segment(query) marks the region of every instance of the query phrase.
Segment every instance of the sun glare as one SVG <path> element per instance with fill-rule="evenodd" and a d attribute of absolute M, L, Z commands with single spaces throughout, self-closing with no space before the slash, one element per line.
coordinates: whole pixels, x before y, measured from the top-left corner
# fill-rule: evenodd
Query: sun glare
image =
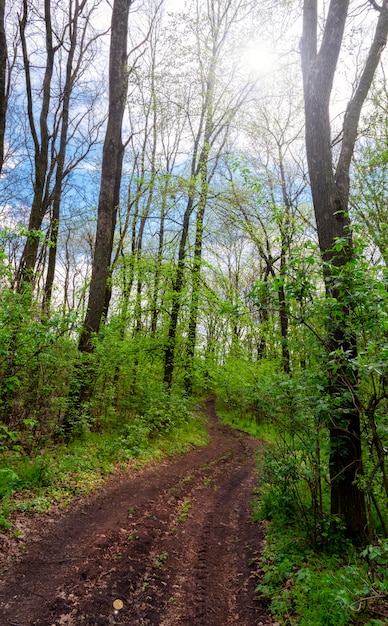
<path fill-rule="evenodd" d="M 276 66 L 276 60 L 274 52 L 269 46 L 264 43 L 252 43 L 243 48 L 241 55 L 241 63 L 243 68 L 251 75 L 258 77 L 266 75 L 275 70 Z"/>

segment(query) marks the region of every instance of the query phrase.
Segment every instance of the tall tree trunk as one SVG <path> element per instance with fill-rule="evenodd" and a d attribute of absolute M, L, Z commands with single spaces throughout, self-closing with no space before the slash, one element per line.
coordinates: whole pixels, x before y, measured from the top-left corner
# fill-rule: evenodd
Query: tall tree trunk
<path fill-rule="evenodd" d="M 196 231 L 194 249 L 193 267 L 191 276 L 192 282 L 192 292 L 190 308 L 188 331 L 185 360 L 185 387 L 187 392 L 191 394 L 194 363 L 194 357 L 196 341 L 197 322 L 198 316 L 201 269 L 203 238 L 203 229 L 205 212 L 208 195 L 208 159 L 209 153 L 208 144 L 206 141 L 201 160 L 201 188 L 196 220 Z"/>
<path fill-rule="evenodd" d="M 147 200 L 144 208 L 142 212 L 136 245 L 137 282 L 135 308 L 134 315 L 135 332 L 140 331 L 142 326 L 142 301 L 143 281 L 144 271 L 142 265 L 142 259 L 143 239 L 146 223 L 151 209 L 154 196 L 156 179 L 157 174 L 156 167 L 157 135 L 157 102 L 155 88 L 155 80 L 154 76 L 155 68 L 155 57 L 153 54 L 153 63 L 151 73 L 151 95 L 149 108 L 146 118 L 146 131 L 147 129 L 149 116 L 152 112 L 152 140 L 151 157 L 149 165 L 150 179 L 147 188 Z M 147 174 L 143 170 L 142 175 Z M 144 145 L 144 153 L 146 146 Z M 147 134 L 145 140 L 147 139 Z"/>
<path fill-rule="evenodd" d="M 48 127 L 48 119 L 55 51 L 52 38 L 51 11 L 51 5 L 50 0 L 45 0 L 44 5 L 46 32 L 46 67 L 43 81 L 42 102 L 39 124 L 39 137 L 35 124 L 32 88 L 26 31 L 28 20 L 28 7 L 27 0 L 23 0 L 23 14 L 20 20 L 20 32 L 23 54 L 23 59 L 26 82 L 28 115 L 29 124 L 34 146 L 34 163 L 35 167 L 34 192 L 29 220 L 27 237 L 18 268 L 17 279 L 17 290 L 22 291 L 26 285 L 33 283 L 34 277 L 34 270 L 38 253 L 40 238 L 39 234 L 45 214 L 48 208 L 47 200 L 48 176 L 48 164 L 50 135 Z"/>
<path fill-rule="evenodd" d="M 66 153 L 68 139 L 70 100 L 74 82 L 73 67 L 74 57 L 77 45 L 78 31 L 78 19 L 85 5 L 87 0 L 75 0 L 74 12 L 73 15 L 69 14 L 69 34 L 70 46 L 67 59 L 65 83 L 63 93 L 62 116 L 62 122 L 54 188 L 52 196 L 52 211 L 49 242 L 50 240 L 47 275 L 45 283 L 42 308 L 48 314 L 50 307 L 55 274 L 60 213 Z"/>
<path fill-rule="evenodd" d="M 285 267 L 284 256 L 282 253 L 280 272 L 280 283 L 278 289 L 279 315 L 280 320 L 281 338 L 282 362 L 282 368 L 285 373 L 289 374 L 291 370 L 290 359 L 290 355 L 288 343 L 288 335 L 289 319 L 287 309 L 285 290 L 283 279 L 285 275 Z"/>
<path fill-rule="evenodd" d="M 192 377 L 193 373 L 198 311 L 203 238 L 203 228 L 206 205 L 208 198 L 208 166 L 211 136 L 213 131 L 214 97 L 217 64 L 218 60 L 218 42 L 214 40 L 208 74 L 206 80 L 206 90 L 204 106 L 205 122 L 203 145 L 199 160 L 200 192 L 197 213 L 192 276 L 192 295 L 191 299 L 186 353 L 185 374 L 185 387 L 187 392 L 190 393 L 192 389 Z"/>
<path fill-rule="evenodd" d="M 155 336 L 157 328 L 159 313 L 158 301 L 160 281 L 161 277 L 163 255 L 164 243 L 165 225 L 168 183 L 169 177 L 166 176 L 164 188 L 162 194 L 162 200 L 160 216 L 160 224 L 158 234 L 158 247 L 154 277 L 152 298 L 150 308 L 151 312 L 150 321 L 151 334 Z"/>
<path fill-rule="evenodd" d="M 0 176 L 2 171 L 4 160 L 4 148 L 6 124 L 7 100 L 8 101 L 6 80 L 7 72 L 7 44 L 5 28 L 5 0 L 0 0 Z"/>
<path fill-rule="evenodd" d="M 108 282 L 120 189 L 124 148 L 122 141 L 122 125 L 126 102 L 128 82 L 127 63 L 127 44 L 129 9 L 133 0 L 114 0 L 111 23 L 111 33 L 109 67 L 109 106 L 107 128 L 103 147 L 100 190 L 98 206 L 97 226 L 92 267 L 92 274 L 87 307 L 82 330 L 79 341 L 78 348 L 81 353 L 90 353 L 94 352 L 93 335 L 98 333 L 107 301 L 109 290 Z M 93 372 L 88 359 L 80 362 L 74 373 L 69 392 L 68 406 L 62 425 L 64 438 L 70 438 L 81 413 L 80 405 L 84 405 L 91 394 Z"/>
<path fill-rule="evenodd" d="M 343 518 L 350 536 L 356 541 L 364 540 L 367 521 L 364 495 L 358 483 L 358 478 L 362 473 L 360 412 L 358 398 L 358 374 L 349 364 L 357 355 L 357 345 L 350 319 L 352 304 L 342 269 L 353 259 L 353 252 L 348 209 L 350 165 L 356 139 L 360 114 L 382 52 L 387 40 L 388 24 L 388 13 L 387 0 L 382 3 L 374 36 L 364 68 L 353 96 L 348 105 L 344 119 L 341 151 L 334 171 L 329 108 L 333 82 L 343 38 L 349 7 L 349 0 L 331 0 L 319 52 L 317 48 L 318 30 L 318 0 L 305 0 L 303 12 L 303 34 L 301 45 L 305 108 L 307 159 L 320 248 L 324 263 L 324 274 L 327 298 L 336 302 L 337 315 L 333 314 L 327 329 L 327 343 L 329 354 L 339 355 L 331 373 L 330 387 L 329 391 L 338 410 L 333 410 L 328 418 L 330 437 L 331 512 Z"/>
<path fill-rule="evenodd" d="M 87 310 L 79 343 L 79 351 L 93 352 L 92 334 L 98 333 L 100 326 L 106 300 L 108 272 L 111 260 L 117 208 L 119 202 L 122 165 L 124 150 L 122 139 L 122 125 L 125 108 L 128 83 L 127 56 L 127 41 L 129 9 L 133 0 L 114 0 L 112 15 L 109 69 L 109 110 L 107 127 L 102 156 L 102 165 L 96 236 L 91 280 Z"/>
<path fill-rule="evenodd" d="M 289 321 L 286 299 L 285 288 L 285 282 L 287 271 L 286 255 L 289 250 L 289 235 L 291 216 L 291 204 L 289 196 L 287 192 L 285 177 L 284 160 L 280 145 L 278 145 L 279 159 L 279 165 L 281 177 L 281 184 L 284 208 L 285 212 L 284 216 L 284 220 L 280 228 L 281 232 L 280 270 L 280 278 L 278 292 L 279 309 L 281 333 L 282 353 L 282 359 L 283 369 L 285 373 L 289 374 L 291 370 L 288 335 Z"/>
<path fill-rule="evenodd" d="M 164 373 L 163 382 L 169 390 L 172 385 L 174 366 L 174 359 L 178 321 L 181 304 L 181 297 L 184 281 L 186 250 L 186 244 L 188 239 L 190 219 L 194 203 L 195 184 L 193 180 L 190 187 L 188 199 L 184 215 L 180 243 L 179 247 L 177 267 L 174 280 L 172 294 L 172 301 L 167 339 L 164 354 Z"/>

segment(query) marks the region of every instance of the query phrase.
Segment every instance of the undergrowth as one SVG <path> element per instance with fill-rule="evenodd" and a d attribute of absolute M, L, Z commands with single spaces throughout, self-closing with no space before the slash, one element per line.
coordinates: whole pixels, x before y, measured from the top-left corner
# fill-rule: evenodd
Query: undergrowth
<path fill-rule="evenodd" d="M 167 455 L 172 456 L 198 446 L 206 445 L 208 440 L 203 417 L 190 411 L 190 407 L 186 404 L 179 406 L 176 401 L 171 411 L 166 411 L 164 418 L 161 411 L 153 405 L 150 409 L 154 420 L 148 415 L 142 415 L 132 418 L 120 428 L 107 432 L 97 432 L 85 431 L 81 437 L 67 444 L 48 445 L 37 454 L 31 455 L 17 443 L 17 433 L 10 441 L 11 446 L 0 449 L 0 531 L 12 530 L 12 519 L 16 513 L 44 512 L 54 505 L 64 507 L 76 496 L 88 494 L 97 488 L 106 476 L 117 470 L 137 469 L 153 460 Z"/>
<path fill-rule="evenodd" d="M 310 492 L 311 474 L 305 459 L 295 446 L 284 445 L 284 436 L 275 425 L 257 419 L 257 415 L 228 406 L 220 397 L 217 403 L 217 411 L 223 421 L 231 426 L 264 440 L 264 449 L 258 458 L 258 486 L 252 501 L 252 517 L 263 524 L 266 530 L 265 546 L 259 564 L 261 579 L 256 591 L 268 604 L 271 611 L 282 626 L 383 626 L 388 623 L 388 539 L 376 539 L 373 545 L 368 545 L 362 549 L 354 547 L 346 537 L 341 519 L 324 512 L 320 518 L 313 511 Z M 327 494 L 323 493 L 323 504 L 327 509 Z"/>
<path fill-rule="evenodd" d="M 266 531 L 266 542 L 260 565 L 264 573 L 256 592 L 267 601 L 272 612 L 283 625 L 292 626 L 347 626 L 353 624 L 368 626 L 382 626 L 386 623 L 386 613 L 388 593 L 387 567 L 388 563 L 388 540 L 382 541 L 360 552 L 348 544 L 339 554 L 313 550 L 305 525 L 295 522 L 288 524 L 285 520 L 274 517 L 271 522 L 265 521 Z M 253 513 L 255 519 L 263 521 L 263 512 L 261 508 L 260 495 L 254 500 Z M 341 536 L 332 531 L 333 544 L 341 542 Z"/>

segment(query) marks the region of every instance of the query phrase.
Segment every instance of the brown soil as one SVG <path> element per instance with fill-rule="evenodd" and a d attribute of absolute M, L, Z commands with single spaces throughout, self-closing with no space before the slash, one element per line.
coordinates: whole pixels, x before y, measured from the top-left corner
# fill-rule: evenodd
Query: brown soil
<path fill-rule="evenodd" d="M 263 536 L 262 527 L 250 521 L 250 502 L 256 481 L 255 452 L 259 445 L 257 440 L 221 425 L 216 418 L 213 397 L 206 401 L 211 442 L 205 447 L 126 475 L 112 477 L 97 494 L 67 509 L 64 514 L 41 518 L 40 536 L 27 542 L 25 553 L 16 563 L 8 559 L 0 573 L 0 625 L 18 626 L 145 625 L 176 626 L 187 624 L 194 626 L 253 626 L 275 624 L 266 608 L 255 595 Z"/>

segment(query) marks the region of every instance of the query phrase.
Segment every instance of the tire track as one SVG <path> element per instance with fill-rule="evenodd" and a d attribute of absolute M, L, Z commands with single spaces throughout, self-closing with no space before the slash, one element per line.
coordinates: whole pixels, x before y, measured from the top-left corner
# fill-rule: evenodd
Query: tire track
<path fill-rule="evenodd" d="M 100 626 L 124 624 L 128 626 L 183 626 L 190 623 L 196 626 L 254 626 L 273 623 L 266 609 L 253 597 L 257 581 L 249 565 L 250 556 L 259 554 L 262 535 L 260 527 L 249 522 L 249 503 L 256 480 L 254 454 L 258 442 L 219 424 L 214 413 L 214 398 L 207 401 L 211 440 L 208 446 L 117 480 L 111 479 L 101 491 L 55 520 L 40 541 L 30 546 L 21 562 L 1 573 L 0 586 L 0 623 L 27 626 Z M 116 598 L 124 605 L 114 612 L 113 603 Z"/>

